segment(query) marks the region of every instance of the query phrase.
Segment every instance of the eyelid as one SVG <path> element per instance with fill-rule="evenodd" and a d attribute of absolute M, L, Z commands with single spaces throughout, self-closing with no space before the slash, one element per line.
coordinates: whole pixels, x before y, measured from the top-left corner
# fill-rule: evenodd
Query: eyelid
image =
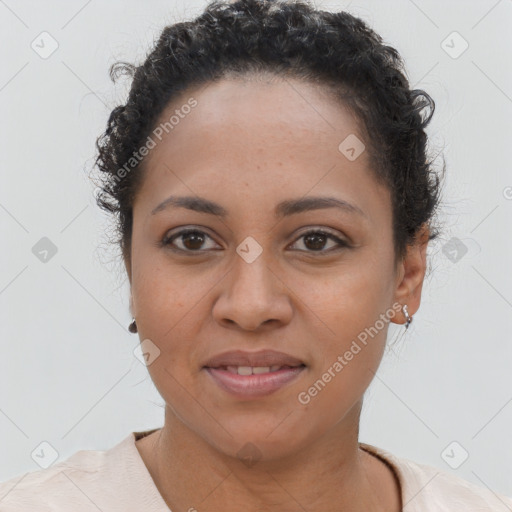
<path fill-rule="evenodd" d="M 309 226 L 304 228 L 304 230 L 299 232 L 298 237 L 305 236 L 303 235 L 308 234 L 311 232 L 315 233 L 318 232 L 324 233 L 339 239 L 342 241 L 341 236 L 338 231 L 332 229 L 327 227 L 321 226 Z"/>

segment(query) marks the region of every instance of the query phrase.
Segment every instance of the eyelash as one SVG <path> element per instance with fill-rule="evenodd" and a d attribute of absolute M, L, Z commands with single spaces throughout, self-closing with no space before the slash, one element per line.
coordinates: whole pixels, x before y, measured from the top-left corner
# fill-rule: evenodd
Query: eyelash
<path fill-rule="evenodd" d="M 319 234 L 324 235 L 329 239 L 334 240 L 339 246 L 326 250 L 321 249 L 317 251 L 311 250 L 300 250 L 300 252 L 304 252 L 312 254 L 327 255 L 335 251 L 350 247 L 348 243 L 326 230 L 318 228 L 303 233 L 298 237 L 296 241 L 300 240 L 300 239 L 312 234 Z M 195 228 L 190 228 L 179 231 L 170 236 L 166 236 L 162 241 L 161 245 L 167 247 L 172 251 L 193 254 L 200 254 L 206 252 L 205 250 L 189 250 L 173 247 L 171 244 L 174 240 L 182 236 L 193 233 L 205 235 L 212 240 L 212 237 L 205 232 Z"/>

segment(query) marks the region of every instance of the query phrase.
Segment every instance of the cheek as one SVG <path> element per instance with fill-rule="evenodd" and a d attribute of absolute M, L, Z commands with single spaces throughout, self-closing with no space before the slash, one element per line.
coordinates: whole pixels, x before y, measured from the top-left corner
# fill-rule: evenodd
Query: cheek
<path fill-rule="evenodd" d="M 360 331 L 374 323 L 389 307 L 389 302 L 393 295 L 391 275 L 387 263 L 382 259 L 370 258 L 363 255 L 352 264 L 329 271 L 329 277 L 320 279 L 310 278 L 300 280 L 300 288 L 293 290 L 301 294 L 299 302 L 315 314 L 319 320 L 324 320 L 326 338 L 329 334 L 332 339 L 346 340 L 357 335 Z"/>
<path fill-rule="evenodd" d="M 164 249 L 153 247 L 146 241 L 140 240 L 134 243 L 132 287 L 132 294 L 134 302 L 136 315 L 141 319 L 137 321 L 139 332 L 145 332 L 148 337 L 152 335 L 160 340 L 165 338 L 164 334 L 170 330 L 182 318 L 191 307 L 189 303 L 197 287 L 197 283 L 192 282 L 181 272 L 169 265 L 169 260 Z"/>
<path fill-rule="evenodd" d="M 302 413 L 302 421 L 312 429 L 321 428 L 316 418 L 322 417 L 321 425 L 334 425 L 341 421 L 361 399 L 373 379 L 382 359 L 386 341 L 388 322 L 381 320 L 381 315 L 387 310 L 387 306 L 382 306 L 383 301 L 370 288 L 355 286 L 343 288 L 348 294 L 338 293 L 336 303 L 324 303 L 324 310 L 318 309 L 319 315 L 329 329 L 323 328 L 323 335 L 312 337 L 317 347 L 314 363 L 310 369 L 310 375 L 305 384 L 296 394 L 297 409 Z"/>
<path fill-rule="evenodd" d="M 386 277 L 388 263 L 383 259 L 362 257 L 357 264 L 350 265 L 350 269 L 331 274 L 330 280 L 302 282 L 301 287 L 304 291 L 304 315 L 309 309 L 310 325 L 309 336 L 318 348 L 315 354 L 315 364 L 312 368 L 311 382 L 314 386 L 305 401 L 311 398 L 311 403 L 336 402 L 335 408 L 338 412 L 359 398 L 371 381 L 381 361 L 385 346 L 390 317 L 391 280 Z M 317 327 L 315 331 L 310 328 L 314 323 Z"/>
<path fill-rule="evenodd" d="M 208 294 L 215 283 L 213 276 L 195 277 L 189 273 L 171 268 L 165 258 L 149 256 L 144 261 L 141 253 L 132 284 L 132 292 L 136 306 L 137 325 L 141 341 L 154 351 L 157 355 L 148 366 L 148 370 L 155 385 L 164 397 L 175 396 L 182 393 L 181 386 L 190 388 L 190 383 L 197 371 L 200 360 L 200 340 L 204 337 L 205 323 L 210 317 L 207 310 Z"/>
<path fill-rule="evenodd" d="M 186 285 L 175 276 L 170 277 L 168 273 L 160 272 L 156 269 L 151 269 L 140 282 L 134 282 L 132 286 L 132 292 L 137 301 L 138 328 L 141 337 L 148 338 L 155 341 L 161 350 L 174 355 L 186 348 L 189 352 L 194 346 L 194 339 L 198 334 L 203 305 L 200 298 L 204 296 L 204 292 L 192 283 Z"/>

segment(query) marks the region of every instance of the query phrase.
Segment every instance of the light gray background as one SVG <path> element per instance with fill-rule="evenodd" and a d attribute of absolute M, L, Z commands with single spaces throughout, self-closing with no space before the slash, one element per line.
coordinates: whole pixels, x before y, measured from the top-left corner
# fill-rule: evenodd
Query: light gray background
<path fill-rule="evenodd" d="M 200 1 L 48 1 L 0 0 L 1 63 L 0 74 L 1 133 L 0 170 L 0 221 L 2 241 L 0 287 L 1 344 L 0 373 L 0 481 L 40 468 L 30 456 L 43 440 L 52 444 L 61 460 L 81 449 L 109 449 L 132 431 L 162 426 L 164 406 L 145 369 L 133 353 L 139 338 L 129 333 L 128 286 L 120 261 L 106 243 L 109 220 L 94 204 L 93 187 L 86 176 L 95 156 L 94 139 L 104 130 L 109 111 L 126 97 L 127 82 L 122 80 L 115 87 L 108 78 L 108 67 L 116 60 L 141 61 L 164 25 L 195 16 L 206 4 Z M 438 105 L 429 132 L 433 154 L 444 150 L 447 170 L 442 216 L 444 235 L 429 251 L 432 271 L 425 282 L 422 306 L 405 337 L 402 327 L 390 330 L 389 341 L 395 340 L 366 396 L 360 439 L 421 463 L 429 464 L 512 497 L 512 344 L 509 337 L 512 327 L 512 245 L 511 96 L 512 1 L 360 0 L 316 3 L 329 11 L 345 8 L 369 22 L 404 57 L 412 86 L 426 89 Z M 46 30 L 60 45 L 51 56 L 43 60 L 30 46 Z M 441 43 L 455 30 L 469 43 L 469 48 L 456 59 L 447 54 Z M 48 237 L 58 248 L 56 255 L 43 264 L 31 250 L 42 237 Z M 458 262 L 451 261 L 445 245 L 454 236 L 469 250 Z M 457 470 L 450 467 L 441 454 L 452 441 L 459 443 L 449 455 L 457 462 L 466 449 L 470 456 Z M 457 50 L 461 41 L 447 42 Z"/>

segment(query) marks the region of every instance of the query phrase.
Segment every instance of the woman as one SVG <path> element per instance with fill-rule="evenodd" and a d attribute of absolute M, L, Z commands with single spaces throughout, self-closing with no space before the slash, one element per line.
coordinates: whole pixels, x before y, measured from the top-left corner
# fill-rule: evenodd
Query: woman
<path fill-rule="evenodd" d="M 167 26 L 142 66 L 122 65 L 116 68 L 134 73 L 128 103 L 113 109 L 105 132 L 98 140 L 98 163 L 101 179 L 100 207 L 117 215 L 119 242 L 131 288 L 131 332 L 138 333 L 151 377 L 166 403 L 164 427 L 132 434 L 108 451 L 81 451 L 50 468 L 12 479 L 0 486 L 0 510 L 77 511 L 311 511 L 512 511 L 512 500 L 431 467 L 396 457 L 382 449 L 358 442 L 359 421 L 364 394 L 381 363 L 390 321 L 408 327 L 420 305 L 428 242 L 438 235 L 433 221 L 440 193 L 440 181 L 427 158 L 425 129 L 434 111 L 434 102 L 424 91 L 410 90 L 399 54 L 360 20 L 348 14 L 316 11 L 308 3 L 255 0 L 211 3 L 194 21 Z"/>

